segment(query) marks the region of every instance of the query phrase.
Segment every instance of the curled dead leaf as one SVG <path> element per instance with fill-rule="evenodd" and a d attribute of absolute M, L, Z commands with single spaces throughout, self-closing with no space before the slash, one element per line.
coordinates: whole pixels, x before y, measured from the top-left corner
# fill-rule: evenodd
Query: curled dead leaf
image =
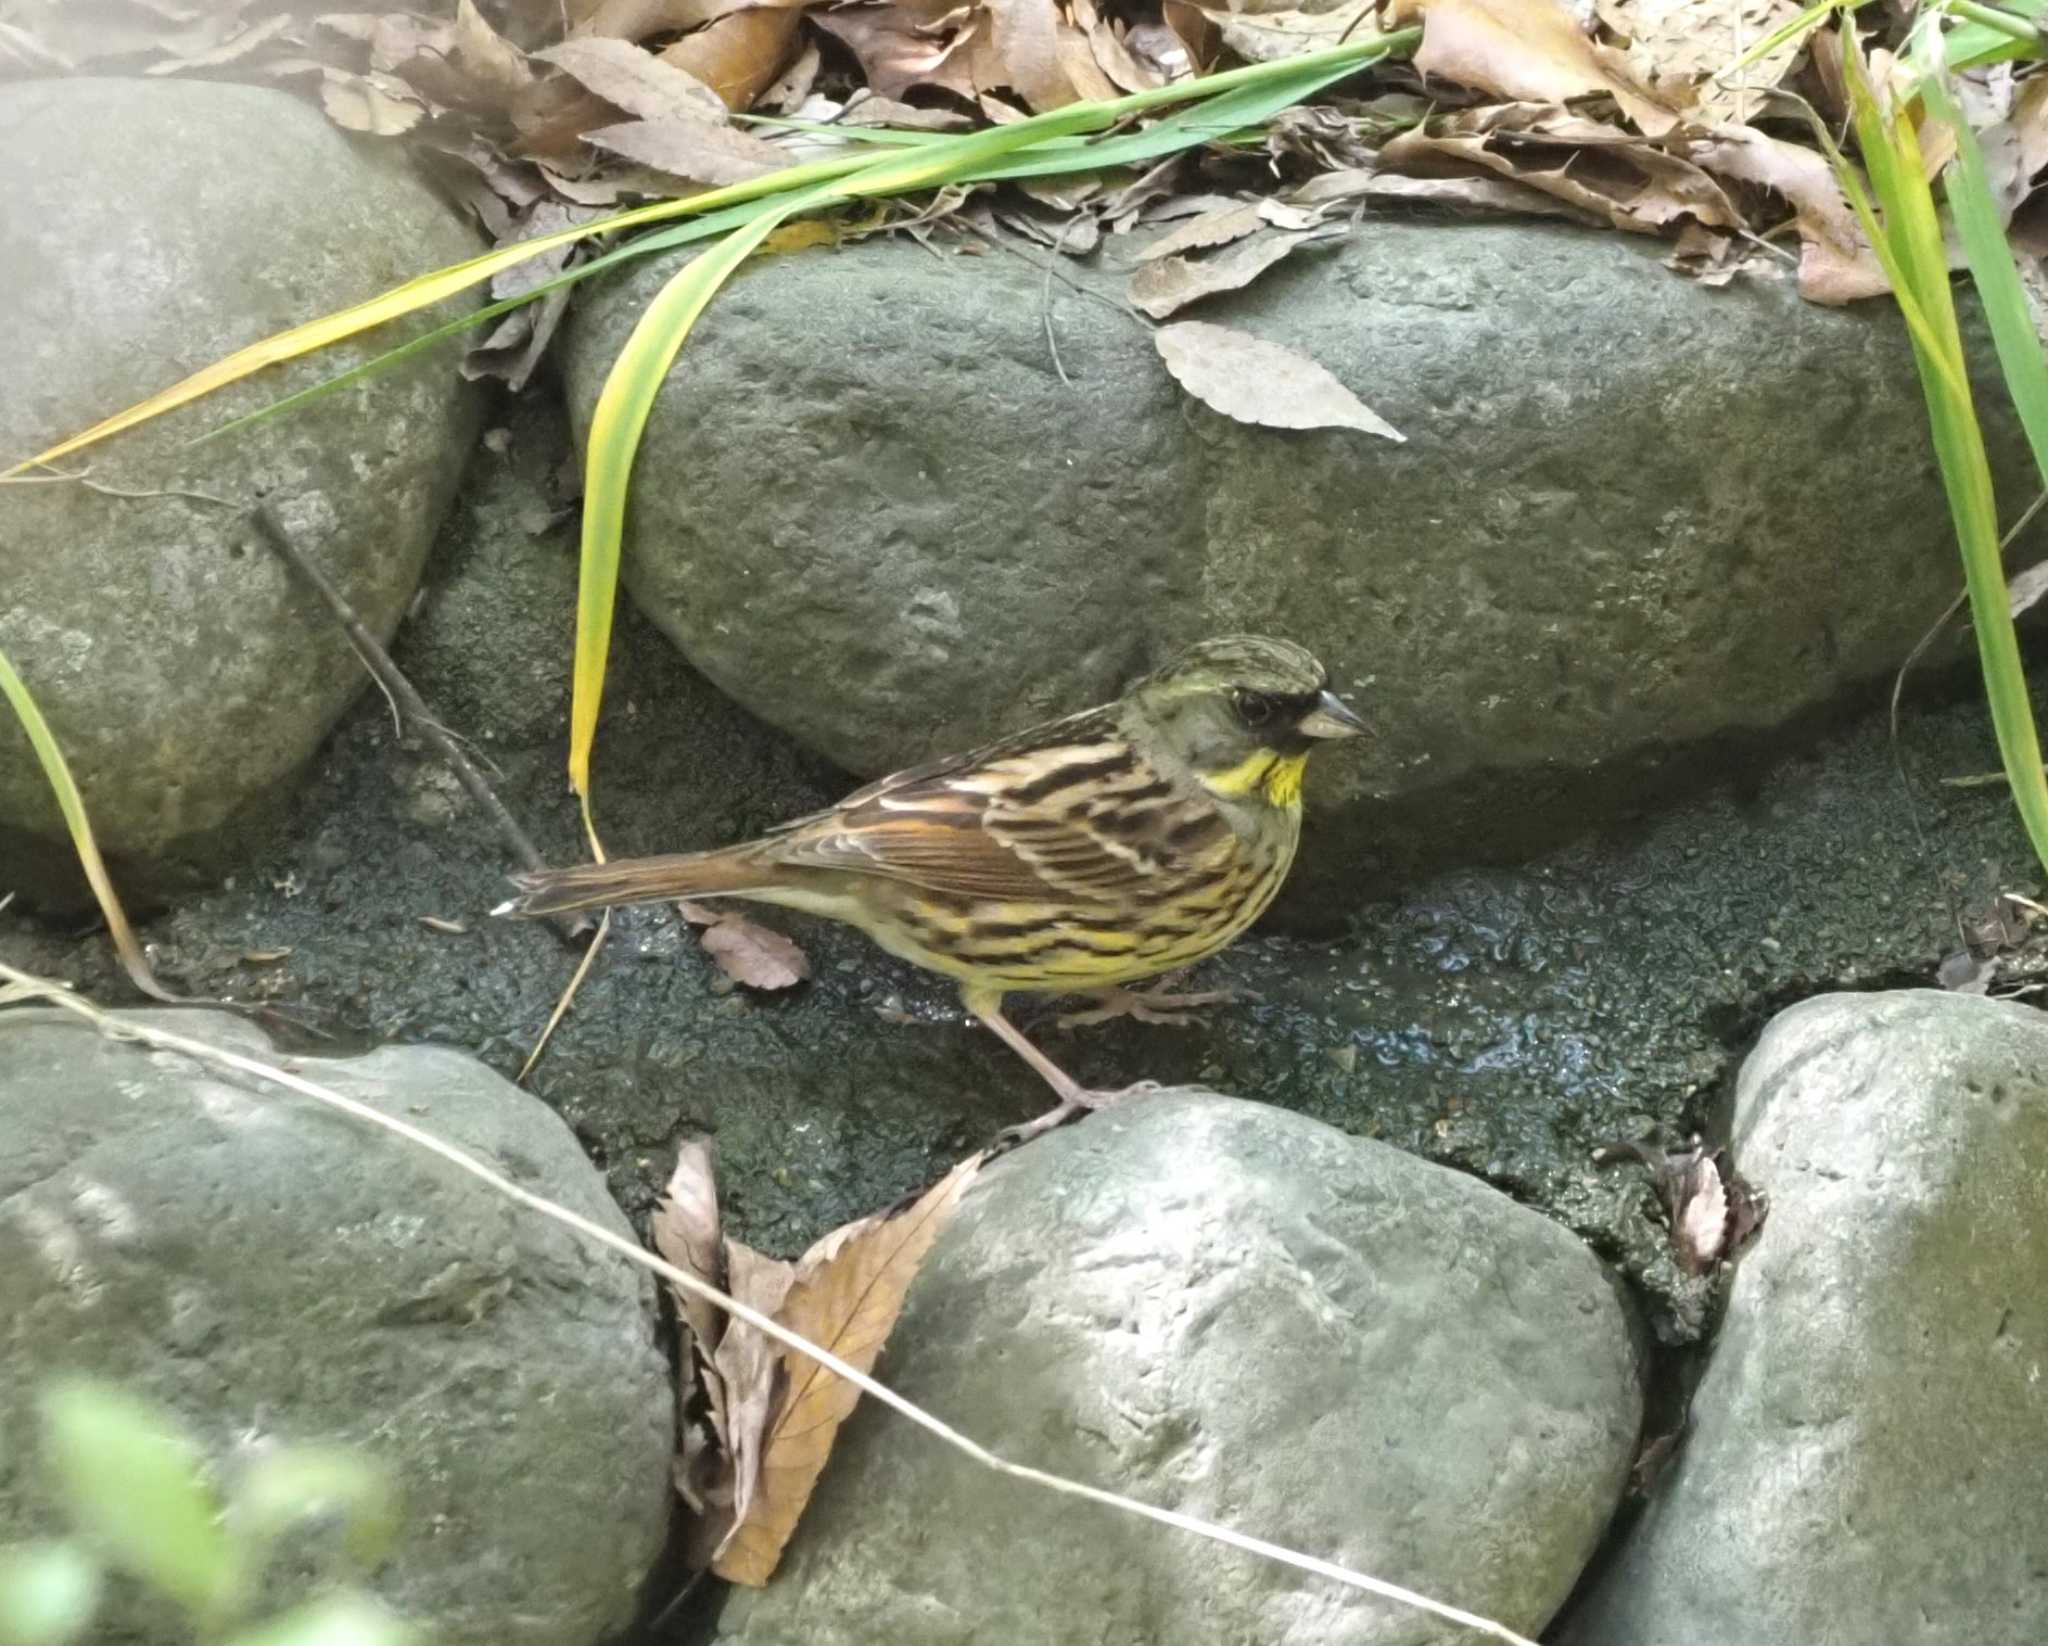
<path fill-rule="evenodd" d="M 941 1230 L 983 1164 L 982 1155 L 965 1159 L 909 1208 L 893 1216 L 864 1219 L 832 1233 L 806 1254 L 776 1316 L 777 1321 L 865 1373 L 871 1370 L 899 1316 L 910 1285 Z M 841 1426 L 858 1402 L 859 1390 L 806 1356 L 783 1350 L 780 1363 L 786 1383 L 766 1432 L 758 1470 L 758 1483 L 711 1568 L 729 1581 L 758 1587 L 770 1578 L 824 1467 Z"/>
<path fill-rule="evenodd" d="M 1554 104 L 1589 95 L 1610 95 L 1640 130 L 1661 137 L 1678 122 L 1678 115 L 1638 83 L 1619 52 L 1592 40 L 1561 0 L 1396 0 L 1385 20 L 1390 28 L 1421 18 L 1425 32 L 1411 63 L 1426 79 L 1439 76 L 1462 86 L 1511 99 Z"/>
<path fill-rule="evenodd" d="M 579 36 L 534 54 L 541 60 L 562 69 L 589 91 L 639 120 L 654 121 L 693 117 L 700 121 L 724 124 L 728 111 L 718 94 L 686 71 L 624 40 Z"/>
<path fill-rule="evenodd" d="M 320 93 L 323 108 L 335 124 L 347 130 L 374 136 L 395 136 L 409 131 L 427 116 L 427 107 L 406 83 L 388 74 L 353 75 L 340 70 L 324 70 Z"/>
<path fill-rule="evenodd" d="M 1380 0 L 1339 0 L 1328 6 L 1207 5 L 1202 8 L 1218 27 L 1224 46 L 1248 62 L 1274 61 L 1338 45 L 1373 27 Z"/>
<path fill-rule="evenodd" d="M 1762 94 L 1780 83 L 1805 48 L 1804 40 L 1795 36 L 1745 67 L 1724 73 L 1753 47 L 1799 16 L 1801 0 L 1596 0 L 1597 15 L 1613 34 L 1624 40 L 1623 58 L 1633 76 L 1667 102 L 1705 123 L 1748 120 L 1762 109 Z"/>
<path fill-rule="evenodd" d="M 724 1286 L 723 1232 L 715 1180 L 716 1150 L 711 1139 L 691 1139 L 680 1145 L 677 1162 L 652 1218 L 651 1231 L 656 1251 L 674 1266 L 717 1288 Z M 707 1354 L 716 1350 L 726 1317 L 715 1305 L 672 1284 L 672 1296 L 680 1317 L 689 1325 Z"/>
<path fill-rule="evenodd" d="M 750 109 L 755 98 L 775 82 L 792 53 L 802 15 L 799 10 L 764 6 L 730 12 L 665 49 L 660 60 L 688 73 L 715 92 L 730 110 Z"/>
<path fill-rule="evenodd" d="M 1174 255 L 1140 264 L 1128 283 L 1128 296 L 1133 305 L 1154 319 L 1163 319 L 1196 300 L 1244 287 L 1301 246 L 1342 234 L 1340 225 L 1325 230 L 1269 232 L 1234 246 L 1218 256 L 1200 259 Z"/>
<path fill-rule="evenodd" d="M 810 976 L 810 964 L 803 950 L 786 935 L 736 914 L 726 914 L 701 931 L 699 942 L 725 975 L 743 986 L 767 991 L 790 988 Z"/>
<path fill-rule="evenodd" d="M 1155 344 L 1169 371 L 1184 389 L 1221 414 L 1249 424 L 1286 429 L 1350 428 L 1402 443 L 1406 438 L 1362 403 L 1321 365 L 1295 350 L 1225 327 L 1198 322 L 1182 322 L 1160 328 L 1154 335 Z"/>
<path fill-rule="evenodd" d="M 784 168 L 789 162 L 783 151 L 770 143 L 733 128 L 689 117 L 637 121 L 597 128 L 582 134 L 592 145 L 673 177 L 710 185 L 723 185 L 745 181 Z"/>

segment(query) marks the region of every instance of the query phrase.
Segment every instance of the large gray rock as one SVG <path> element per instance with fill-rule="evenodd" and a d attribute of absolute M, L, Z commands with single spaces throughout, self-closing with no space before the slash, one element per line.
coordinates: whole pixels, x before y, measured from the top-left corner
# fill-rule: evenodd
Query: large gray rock
<path fill-rule="evenodd" d="M 638 1270 L 510 1202 L 417 1148 L 302 1099 L 103 1037 L 68 1014 L 41 1010 L 0 1013 L 0 1434 L 25 1435 L 38 1385 L 61 1371 L 106 1376 L 172 1408 L 221 1455 L 268 1442 L 336 1443 L 372 1454 L 400 1477 L 405 1531 L 378 1585 L 447 1646 L 589 1646 L 626 1621 L 666 1531 L 673 1386 L 653 1338 L 652 1293 Z M 519 1182 L 625 1234 L 630 1231 L 566 1127 L 541 1104 L 461 1053 L 414 1046 L 351 1060 L 298 1059 L 303 1073 L 453 1141 Z M 0 1459 L 0 1545 L 55 1528 L 35 1468 L 13 1449 Z M 229 1015 L 154 1011 L 135 1017 L 248 1054 L 271 1055 L 261 1033 Z M 182 1641 L 176 1618 L 128 1619 L 122 1641 Z"/>
<path fill-rule="evenodd" d="M 1480 1183 L 1295 1115 L 1198 1090 L 1180 1090 L 1090 1118 L 999 1163 L 972 1189 L 914 1283 L 879 1375 L 1002 1454 L 1315 1553 L 1537 1632 L 1570 1590 L 1615 1506 L 1636 1440 L 1640 1398 L 1628 1318 L 1601 1265 L 1573 1236 Z M 718 1638 L 735 1646 L 930 1646 L 969 1639 L 1023 1646 L 1109 1641 L 1326 1646 L 1464 1641 L 1461 1629 L 1188 1536 L 1030 1488 L 978 1469 L 869 1402 L 850 1421 L 771 1586 L 729 1601 Z"/>
<path fill-rule="evenodd" d="M 2048 1436 L 2048 1020 L 2029 1007 L 1929 992 L 1821 997 L 1778 1016 L 1741 1072 L 1733 1144 L 1742 1171 L 1771 1195 L 1769 1221 L 1735 1276 L 1727 1312 L 1681 1453 L 1590 1604 L 1573 1639 L 1580 1646 L 1677 1646 L 1740 1641 L 1755 1646 L 1874 1646 L 1907 1638 L 1927 1646 L 2036 1646 L 2048 1633 L 2048 1508 L 2040 1483 Z"/>
<path fill-rule="evenodd" d="M 101 841 L 133 883 L 167 881 L 260 817 L 367 679 L 334 619 L 251 533 L 245 512 L 267 496 L 376 633 L 388 638 L 416 585 L 429 542 L 471 446 L 474 404 L 447 351 L 426 357 L 256 429 L 188 450 L 194 436 L 369 357 L 435 322 L 421 317 L 277 370 L 66 462 L 118 491 L 208 493 L 228 507 L 185 496 L 121 495 L 69 483 L 0 488 L 0 641 L 40 702 L 79 779 Z M 0 87 L 0 275 L 10 295 L 0 317 L 9 388 L 0 399 L 0 461 L 20 461 L 250 342 L 477 251 L 476 238 L 391 154 L 354 144 L 304 101 L 280 92 L 226 84 L 82 79 Z M 0 715 L 0 883 L 48 896 L 69 855 L 58 814 L 12 715 Z"/>
<path fill-rule="evenodd" d="M 1372 221 L 1335 251 L 1300 253 L 1246 290 L 1193 312 L 1308 350 L 1409 438 L 1247 428 L 1210 413 L 1175 388 L 1141 325 L 1009 255 L 940 259 L 906 241 L 774 260 L 743 272 L 695 332 L 655 406 L 636 470 L 625 573 L 633 596 L 714 682 L 851 769 L 869 773 L 1097 700 L 1189 639 L 1242 628 L 1293 637 L 1320 654 L 1378 731 L 1366 754 L 1323 761 L 1309 787 L 1313 837 L 1296 874 L 1337 880 L 1374 861 L 1517 845 L 1641 798 L 1636 772 L 1674 746 L 1769 729 L 1895 664 L 1953 592 L 1957 565 L 1910 351 L 1893 309 L 1819 310 L 1765 277 L 1715 292 L 1668 274 L 1654 245 L 1555 225 Z M 607 367 L 674 260 L 650 260 L 581 306 L 566 354 L 573 411 L 584 428 Z M 1128 245 L 1114 243 L 1084 282 L 1118 296 Z M 1993 428 L 1998 454 L 2024 461 L 2008 418 Z M 1387 838 L 1391 816 L 1425 822 L 1409 839 Z M 1053 369 L 1048 322 L 1071 387 Z"/>

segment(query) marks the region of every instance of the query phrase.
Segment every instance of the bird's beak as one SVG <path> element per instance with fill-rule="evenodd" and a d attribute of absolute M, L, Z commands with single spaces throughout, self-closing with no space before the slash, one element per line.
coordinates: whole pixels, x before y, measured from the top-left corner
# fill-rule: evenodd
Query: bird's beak
<path fill-rule="evenodd" d="M 1330 691 L 1324 690 L 1315 707 L 1296 726 L 1300 734 L 1317 739 L 1338 739 L 1361 735 L 1367 730 L 1366 725 L 1352 709 Z"/>

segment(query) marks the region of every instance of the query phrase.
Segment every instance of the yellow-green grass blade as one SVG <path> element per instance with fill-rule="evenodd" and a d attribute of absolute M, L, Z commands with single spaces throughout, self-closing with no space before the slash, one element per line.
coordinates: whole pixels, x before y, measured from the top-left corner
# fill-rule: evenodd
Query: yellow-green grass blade
<path fill-rule="evenodd" d="M 197 371 L 164 390 L 13 466 L 8 475 L 48 464 L 192 402 L 267 367 L 299 357 L 451 298 L 537 255 L 600 234 L 750 200 L 855 169 L 871 160 L 865 153 L 808 163 L 682 200 L 661 201 L 606 218 L 512 244 L 416 278 L 365 301 L 265 338 Z"/>
<path fill-rule="evenodd" d="M 1113 103 L 1077 106 L 912 151 L 891 155 L 777 204 L 679 271 L 648 306 L 611 370 L 594 409 L 586 446 L 584 507 L 575 656 L 573 668 L 569 776 L 574 791 L 588 800 L 590 764 L 608 660 L 631 469 L 654 400 L 690 329 L 725 281 L 782 220 L 842 200 L 944 185 L 1046 137 L 1101 124 Z M 1350 47 L 1214 76 L 1210 84 L 1264 94 L 1279 107 L 1387 52 L 1390 38 L 1371 37 Z M 1163 98 L 1146 92 L 1117 104 L 1154 106 Z M 1235 106 L 1224 113 L 1233 126 L 1245 123 L 1246 111 Z M 1201 140 L 1184 129 L 1179 147 Z M 1402 31 L 1409 44 L 1420 31 Z"/>
<path fill-rule="evenodd" d="M 2048 482 L 2048 364 L 2006 236 L 1977 137 L 1951 95 L 1938 66 L 1920 88 L 1928 108 L 1955 135 L 1956 151 L 1946 182 L 1945 195 L 1993 336 L 2004 379 L 2044 482 Z"/>
<path fill-rule="evenodd" d="M 196 446 L 301 407 L 361 379 L 377 373 L 485 325 L 511 311 L 632 260 L 723 233 L 743 225 L 759 212 L 775 207 L 773 196 L 698 217 L 671 229 L 650 232 L 508 298 L 476 309 L 342 372 L 214 428 L 190 442 Z"/>
<path fill-rule="evenodd" d="M 1273 114 L 1361 66 L 1349 60 L 1339 66 L 1241 87 L 1159 121 L 1139 132 L 1098 137 L 1059 135 L 1034 139 L 1022 151 L 975 166 L 946 181 L 977 182 L 1146 163 L 1175 151 L 1256 128 Z M 398 347 L 211 430 L 196 440 L 211 440 L 289 411 L 486 324 L 511 310 L 635 258 L 660 252 L 739 226 L 774 202 L 767 196 L 700 217 L 674 228 L 653 230 L 515 296 L 465 314 Z M 941 143 L 958 141 L 943 134 L 907 134 Z M 903 183 L 897 193 L 919 185 Z"/>
<path fill-rule="evenodd" d="M 58 803 L 77 858 L 106 921 L 122 965 L 135 986 L 146 995 L 169 1003 L 179 999 L 158 983 L 129 922 L 98 847 L 83 799 L 57 740 L 26 685 L 5 653 L 0 651 L 0 689 L 24 729 Z"/>
<path fill-rule="evenodd" d="M 575 657 L 573 673 L 569 770 L 574 791 L 588 799 L 590 757 L 601 702 L 614 611 L 629 478 L 643 429 L 669 368 L 688 333 L 723 283 L 785 218 L 838 198 L 830 184 L 783 199 L 687 263 L 649 303 L 614 363 L 594 408 L 587 440 Z"/>
<path fill-rule="evenodd" d="M 1327 70 L 1333 78 L 1417 43 L 1421 29 L 1413 27 L 1273 63 L 1251 65 L 1097 103 L 1076 104 L 987 132 L 946 139 L 923 151 L 930 166 L 905 166 L 905 156 L 891 149 L 868 149 L 798 165 L 683 200 L 663 201 L 516 244 L 425 274 L 364 302 L 263 339 L 18 464 L 8 474 L 51 463 L 271 366 L 307 353 L 453 297 L 534 256 L 597 235 L 807 189 L 831 179 L 852 177 L 873 168 L 892 168 L 893 184 L 861 189 L 860 194 L 898 192 L 951 180 L 980 157 L 1003 154 L 1046 138 L 1099 129 L 1152 108 L 1211 98 L 1242 87 L 1309 78 Z"/>
<path fill-rule="evenodd" d="M 1720 80 L 1763 59 L 1794 40 L 1803 38 L 1826 22 L 1833 14 L 1844 11 L 1853 13 L 1870 4 L 1872 0 L 1820 0 L 1762 38 L 1717 72 L 1712 78 Z"/>
<path fill-rule="evenodd" d="M 1929 27 L 1938 27 L 1942 13 L 1962 20 L 1948 33 L 1946 55 L 1950 64 L 1957 70 L 2042 54 L 2042 42 L 2035 29 L 2048 11 L 2048 0 L 2008 0 L 1996 7 L 1972 3 L 1968 0 L 1951 0 L 1947 6 L 1925 13 Z"/>
<path fill-rule="evenodd" d="M 1918 310 L 1918 321 L 1908 326 L 1929 412 L 1930 428 L 1962 560 L 1993 729 L 2022 823 L 2039 860 L 2048 868 L 2048 781 L 2044 781 L 2040 744 L 2010 611 L 1989 461 L 1967 379 L 1961 336 L 1948 276 L 1946 247 L 1909 112 L 1881 108 L 1855 44 L 1845 33 L 1841 57 L 1858 139 L 1884 216 L 1881 224 L 1858 188 L 1851 195 L 1902 303 Z M 1999 259 L 2010 257 L 1988 192 L 1970 208 L 1986 213 Z M 1954 120 L 1959 142 L 1968 138 L 1968 127 Z M 1962 192 L 1951 172 L 1952 206 Z"/>

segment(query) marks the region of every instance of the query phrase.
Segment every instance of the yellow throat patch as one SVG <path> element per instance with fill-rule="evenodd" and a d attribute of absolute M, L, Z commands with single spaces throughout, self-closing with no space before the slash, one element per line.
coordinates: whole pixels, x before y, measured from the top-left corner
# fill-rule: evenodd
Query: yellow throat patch
<path fill-rule="evenodd" d="M 1203 774 L 1199 780 L 1211 794 L 1223 799 L 1244 799 L 1256 794 L 1275 807 L 1293 809 L 1300 805 L 1307 755 L 1282 756 L 1271 750 L 1259 750 L 1236 765 L 1219 772 Z"/>

